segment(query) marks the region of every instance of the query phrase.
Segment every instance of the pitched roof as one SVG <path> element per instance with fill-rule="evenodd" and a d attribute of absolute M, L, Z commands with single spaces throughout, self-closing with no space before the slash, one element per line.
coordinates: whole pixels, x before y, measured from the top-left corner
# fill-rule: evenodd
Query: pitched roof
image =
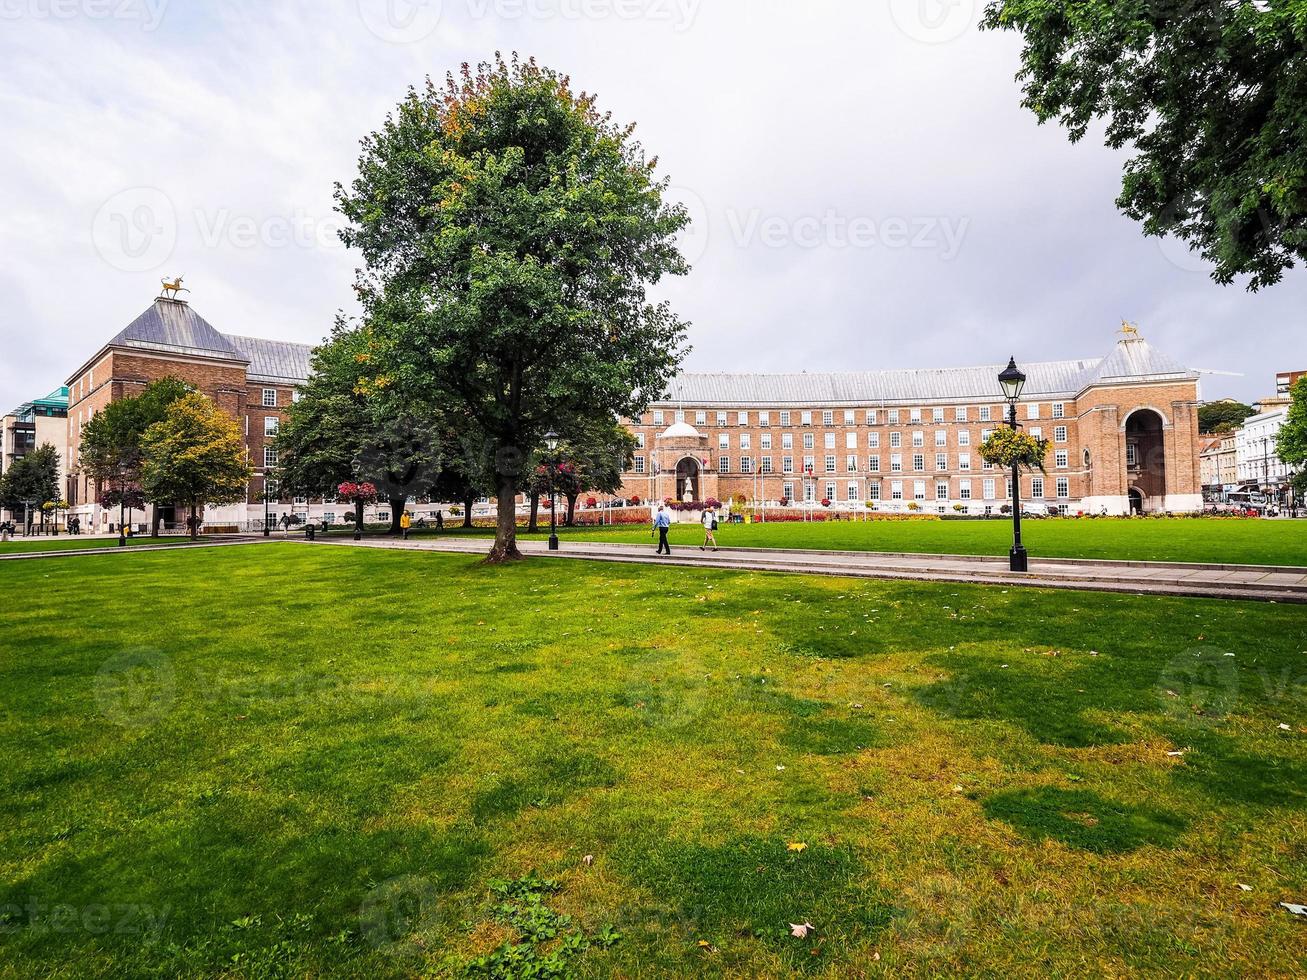
<path fill-rule="evenodd" d="M 1001 363 L 976 367 L 821 373 L 752 374 L 712 373 L 685 373 L 670 383 L 668 395 L 655 404 L 662 405 L 796 405 L 801 406 L 896 403 L 907 404 L 935 401 L 997 401 L 1000 396 L 996 378 L 1006 365 Z M 1115 384 L 1171 379 L 1194 380 L 1199 377 L 1139 338 L 1124 338 L 1105 358 L 1055 361 L 1021 365 L 1028 376 L 1023 398 L 1074 396 L 1092 384 Z"/>
<path fill-rule="evenodd" d="M 225 336 L 219 332 L 184 301 L 159 297 L 152 305 L 108 342 L 107 346 L 135 348 L 182 353 L 228 360 L 242 361 L 246 360 Z"/>
<path fill-rule="evenodd" d="M 298 343 L 230 335 L 223 335 L 249 362 L 247 377 L 253 380 L 289 383 L 302 383 L 308 380 L 311 369 L 311 354 L 314 346 Z"/>

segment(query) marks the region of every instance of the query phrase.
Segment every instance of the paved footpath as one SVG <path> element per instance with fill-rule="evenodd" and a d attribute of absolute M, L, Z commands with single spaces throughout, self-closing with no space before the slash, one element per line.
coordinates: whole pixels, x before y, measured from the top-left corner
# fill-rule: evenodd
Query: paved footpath
<path fill-rule="evenodd" d="M 970 583 L 1301 603 L 1307 603 L 1307 567 L 1052 559 L 1032 559 L 1027 573 L 1010 572 L 1007 557 L 755 549 L 723 549 L 714 553 L 679 547 L 670 558 L 655 556 L 652 546 L 564 541 L 559 552 L 549 553 L 545 541 L 519 541 L 519 550 L 534 557 L 546 557 L 858 577 Z M 485 554 L 492 540 L 482 537 L 409 540 L 368 540 L 357 542 L 344 538 L 321 538 L 318 543 L 360 547 Z"/>

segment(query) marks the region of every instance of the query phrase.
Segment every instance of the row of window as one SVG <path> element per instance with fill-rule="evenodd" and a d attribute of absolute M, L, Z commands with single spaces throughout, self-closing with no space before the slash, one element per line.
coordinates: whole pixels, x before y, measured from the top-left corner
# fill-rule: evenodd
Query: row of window
<path fill-rule="evenodd" d="M 895 408 L 883 410 L 888 424 L 898 424 L 905 418 L 911 424 L 922 424 L 926 419 L 926 409 L 916 408 L 905 410 Z M 781 428 L 789 426 L 797 413 L 800 426 L 812 426 L 817 413 L 810 410 L 779 410 L 777 414 Z M 731 424 L 730 419 L 734 416 L 736 426 L 749 426 L 751 415 L 749 411 L 716 411 L 713 419 L 717 427 L 725 427 Z M 978 421 L 1000 420 L 1004 417 L 1002 407 L 984 405 L 977 407 Z M 956 422 L 970 422 L 970 406 L 955 406 L 952 410 L 952 419 Z M 839 413 L 843 426 L 857 425 L 857 410 L 845 409 Z M 863 414 L 864 424 L 871 425 L 879 424 L 881 409 L 866 409 Z M 1026 419 L 1041 419 L 1041 402 L 1027 402 Z M 946 420 L 947 410 L 941 406 L 929 410 L 929 421 L 940 423 Z M 1061 402 L 1050 403 L 1051 418 L 1058 419 L 1065 418 L 1065 404 Z M 693 412 L 694 424 L 698 426 L 708 426 L 708 412 L 703 409 Z M 655 409 L 652 413 L 652 425 L 659 426 L 667 424 L 667 412 Z M 835 425 L 836 415 L 835 410 L 824 410 L 820 413 L 822 425 Z M 758 426 L 767 427 L 771 425 L 772 411 L 758 411 Z M 689 412 L 678 410 L 672 414 L 676 422 L 689 422 Z"/>
<path fill-rule="evenodd" d="M 909 432 L 911 446 L 916 449 L 926 445 L 926 432 L 919 430 Z M 738 433 L 738 448 L 742 450 L 753 449 L 753 432 Z M 972 445 L 972 432 L 966 429 L 956 431 L 956 444 L 963 447 Z M 859 438 L 857 432 L 845 432 L 843 442 L 846 449 L 859 449 Z M 816 449 L 816 433 L 805 432 L 801 434 L 802 449 L 809 450 Z M 824 432 L 822 436 L 823 449 L 837 449 L 837 432 Z M 934 430 L 933 443 L 937 448 L 947 446 L 949 430 Z M 773 433 L 760 433 L 758 437 L 760 450 L 771 450 L 774 445 Z M 1068 440 L 1068 427 L 1058 424 L 1053 431 L 1053 442 L 1064 443 Z M 903 431 L 896 430 L 888 433 L 889 448 L 903 447 Z M 794 449 L 794 434 L 790 432 L 780 433 L 780 448 L 785 450 Z M 731 449 L 731 433 L 722 431 L 717 438 L 719 451 Z M 867 432 L 867 448 L 881 448 L 881 432 Z M 1027 429 L 1032 436 L 1042 439 L 1043 429 L 1037 426 Z M 637 448 L 646 448 L 644 433 L 636 433 Z M 988 439 L 993 430 L 985 429 L 980 431 L 980 443 Z"/>
<path fill-rule="evenodd" d="M 923 502 L 928 499 L 928 480 L 915 480 L 908 488 L 903 481 L 890 481 L 887 498 L 882 496 L 882 484 L 878 481 L 868 482 L 864 487 L 861 481 L 849 481 L 844 486 L 844 500 L 854 502 L 865 499 L 869 501 L 910 499 Z M 1011 494 L 1011 484 L 1004 481 L 1002 496 L 998 495 L 999 486 L 994 479 L 985 479 L 980 486 L 981 500 L 1007 500 Z M 958 481 L 958 501 L 975 499 L 972 481 L 965 479 Z M 950 486 L 946 481 L 934 484 L 934 499 L 938 501 L 951 501 Z M 1031 480 L 1030 498 L 1045 498 L 1045 481 L 1038 476 Z M 1057 498 L 1069 499 L 1069 478 L 1061 477 L 1056 479 L 1054 489 Z M 823 499 L 838 500 L 839 485 L 833 481 L 822 484 Z M 812 482 L 801 485 L 804 500 L 817 501 L 818 483 Z M 785 482 L 781 492 L 786 499 L 795 499 L 795 483 Z"/>
<path fill-rule="evenodd" d="M 858 455 L 850 454 L 843 457 L 844 472 L 857 473 L 861 471 L 862 461 Z M 822 461 L 824 474 L 832 474 L 839 471 L 839 458 L 834 455 L 826 455 Z M 971 453 L 957 453 L 955 469 L 965 472 L 972 469 Z M 912 472 L 926 471 L 926 454 L 912 454 L 909 461 Z M 749 455 L 739 456 L 739 473 L 749 474 L 754 472 L 755 458 Z M 889 473 L 904 472 L 904 456 L 896 453 L 889 456 Z M 949 453 L 935 453 L 933 468 L 937 471 L 949 471 Z M 1057 450 L 1054 455 L 1054 466 L 1060 470 L 1069 467 L 1069 454 L 1067 450 Z M 772 456 L 762 456 L 756 462 L 759 473 L 768 474 L 774 473 Z M 871 455 L 866 458 L 866 471 L 872 473 L 881 472 L 881 455 Z M 718 457 L 717 473 L 727 474 L 732 471 L 732 457 L 723 455 Z M 795 456 L 784 456 L 781 460 L 781 473 L 786 474 L 795 473 Z M 637 474 L 647 473 L 646 456 L 635 455 L 632 470 Z M 817 470 L 816 457 L 802 457 L 802 472 L 811 473 Z M 985 470 L 993 469 L 992 465 L 981 460 L 981 468 Z"/>

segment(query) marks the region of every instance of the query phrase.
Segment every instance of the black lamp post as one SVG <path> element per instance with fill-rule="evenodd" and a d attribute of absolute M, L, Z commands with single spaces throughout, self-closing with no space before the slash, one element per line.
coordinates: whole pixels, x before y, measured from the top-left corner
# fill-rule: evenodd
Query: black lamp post
<path fill-rule="evenodd" d="M 264 478 L 263 496 L 265 505 L 265 517 L 263 529 L 263 537 L 270 537 L 270 494 L 271 490 L 269 477 L 267 471 L 265 471 Z"/>
<path fill-rule="evenodd" d="M 125 528 L 124 524 L 125 514 L 126 479 L 124 470 L 119 472 L 119 480 L 120 513 L 119 528 L 119 535 L 118 546 L 122 547 L 126 546 Z"/>
<path fill-rule="evenodd" d="M 545 443 L 551 455 L 548 466 L 551 532 L 548 542 L 548 551 L 559 551 L 559 541 L 556 531 L 556 518 L 555 489 L 554 485 L 556 460 L 552 457 L 560 441 L 557 433 L 552 430 L 545 435 Z"/>
<path fill-rule="evenodd" d="M 1014 461 L 1012 465 L 1012 498 L 1014 542 L 1010 554 L 1010 570 L 1016 572 L 1024 572 L 1028 570 L 1028 556 L 1021 539 L 1021 512 L 1019 478 L 1019 463 Z M 1013 356 L 1007 367 L 997 376 L 1005 398 L 1008 404 L 1008 423 L 1014 432 L 1018 429 L 1017 412 L 1017 404 L 1026 381 L 1026 376 L 1017 366 Z"/>

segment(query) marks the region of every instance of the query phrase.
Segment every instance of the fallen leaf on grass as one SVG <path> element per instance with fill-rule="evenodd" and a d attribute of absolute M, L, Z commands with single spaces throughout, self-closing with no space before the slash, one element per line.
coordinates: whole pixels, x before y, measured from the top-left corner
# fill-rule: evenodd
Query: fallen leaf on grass
<path fill-rule="evenodd" d="M 807 849 L 807 844 L 803 842 L 792 842 L 787 844 L 787 851 L 799 853 Z"/>
<path fill-rule="evenodd" d="M 1281 902 L 1280 905 L 1286 909 L 1292 914 L 1298 916 L 1307 916 L 1307 905 L 1295 904 L 1293 903 Z"/>
<path fill-rule="evenodd" d="M 1278 725 L 1278 730 L 1288 731 L 1292 731 L 1291 726 L 1287 724 L 1282 723 Z"/>
<path fill-rule="evenodd" d="M 697 943 L 698 948 L 708 953 L 715 953 L 719 950 L 716 946 L 705 940 L 699 940 Z"/>
<path fill-rule="evenodd" d="M 789 923 L 790 927 L 791 935 L 796 938 L 806 938 L 810 932 L 814 929 L 813 925 L 806 921 L 801 924 Z"/>
<path fill-rule="evenodd" d="M 583 863 L 587 866 L 592 866 L 594 862 L 594 857 L 592 854 L 588 854 L 583 857 Z"/>
<path fill-rule="evenodd" d="M 1240 883 L 1236 886 L 1242 891 L 1249 892 L 1253 890 L 1251 886 L 1246 884 Z"/>

